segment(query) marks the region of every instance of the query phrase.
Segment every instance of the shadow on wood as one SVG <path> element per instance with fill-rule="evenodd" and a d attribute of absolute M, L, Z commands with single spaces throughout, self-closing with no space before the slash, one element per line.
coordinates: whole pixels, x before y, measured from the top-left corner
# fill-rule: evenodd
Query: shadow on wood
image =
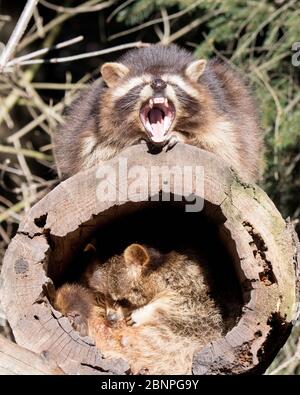
<path fill-rule="evenodd" d="M 89 337 L 82 338 L 71 326 L 68 320 L 52 308 L 51 301 L 57 284 L 62 283 L 80 250 L 96 232 L 122 216 L 138 215 L 148 208 L 158 210 L 161 205 L 183 205 L 187 211 L 193 211 L 203 201 L 204 205 L 201 215 L 215 227 L 219 239 L 230 256 L 242 295 L 241 311 L 236 323 L 224 337 L 209 344 L 194 356 L 192 370 L 194 374 L 251 374 L 264 372 L 286 340 L 299 311 L 299 244 L 292 226 L 282 218 L 275 206 L 259 187 L 243 183 L 220 159 L 209 153 L 190 146 L 179 145 L 169 152 L 156 155 L 147 154 L 144 144 L 126 149 L 119 157 L 109 160 L 106 165 L 76 175 L 60 184 L 31 209 L 22 222 L 6 253 L 2 271 L 3 285 L 1 291 L 2 304 L 18 344 L 38 354 L 45 353 L 67 374 L 86 374 L 129 373 L 128 363 L 120 359 L 105 359 Z M 170 192 L 174 202 L 158 202 L 157 196 L 167 198 Z M 169 177 L 167 169 L 173 169 L 176 176 Z M 185 216 L 195 216 L 196 212 L 188 212 Z M 162 170 L 163 176 L 157 178 L 158 170 Z M 183 187 L 185 177 L 189 182 Z M 190 199 L 197 197 L 195 203 Z M 136 187 L 142 181 L 141 188 Z M 189 231 L 196 233 L 195 229 Z"/>

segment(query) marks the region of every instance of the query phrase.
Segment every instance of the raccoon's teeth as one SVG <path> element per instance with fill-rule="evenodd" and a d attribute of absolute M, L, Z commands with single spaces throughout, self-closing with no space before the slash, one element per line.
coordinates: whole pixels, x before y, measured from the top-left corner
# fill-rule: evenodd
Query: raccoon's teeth
<path fill-rule="evenodd" d="M 172 121 L 173 120 L 169 117 L 165 116 L 163 121 L 164 129 L 164 130 L 168 130 L 170 128 Z"/>
<path fill-rule="evenodd" d="M 164 104 L 165 100 L 166 99 L 162 97 L 158 97 L 153 99 L 154 104 Z"/>
<path fill-rule="evenodd" d="M 170 101 L 165 97 L 152 97 L 140 108 L 140 119 L 148 136 L 152 143 L 162 145 L 165 143 L 167 134 L 175 118 L 176 112 L 175 108 L 171 100 Z"/>

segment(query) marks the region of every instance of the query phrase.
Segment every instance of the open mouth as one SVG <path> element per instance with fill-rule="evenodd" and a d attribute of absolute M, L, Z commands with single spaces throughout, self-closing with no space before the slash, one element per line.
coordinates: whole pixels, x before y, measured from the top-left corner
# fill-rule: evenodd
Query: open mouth
<path fill-rule="evenodd" d="M 148 135 L 152 142 L 156 144 L 160 144 L 164 143 L 167 134 L 174 120 L 175 116 L 175 108 L 172 102 L 168 101 L 168 99 L 164 97 L 153 97 L 141 107 L 140 112 L 140 118 L 143 125 Z"/>

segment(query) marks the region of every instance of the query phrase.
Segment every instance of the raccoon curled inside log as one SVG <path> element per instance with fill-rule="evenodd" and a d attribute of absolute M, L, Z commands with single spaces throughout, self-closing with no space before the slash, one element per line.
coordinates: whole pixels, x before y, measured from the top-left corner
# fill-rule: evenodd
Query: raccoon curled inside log
<path fill-rule="evenodd" d="M 163 253 L 153 248 L 138 244 L 130 244 L 122 254 L 113 256 L 105 262 L 101 262 L 96 253 L 92 255 L 92 260 L 83 275 L 80 284 L 65 284 L 57 290 L 54 304 L 55 308 L 68 318 L 74 329 L 82 335 L 88 335 L 93 338 L 102 355 L 106 358 L 122 358 L 129 362 L 132 374 L 191 374 L 193 355 L 210 342 L 221 337 L 226 327 L 223 321 L 221 308 L 211 294 L 208 262 L 188 251 Z M 90 243 L 86 248 L 91 248 Z"/>
<path fill-rule="evenodd" d="M 193 145 L 212 152 L 221 157 L 246 181 L 251 182 L 258 178 L 261 166 L 262 136 L 258 123 L 256 111 L 252 96 L 242 78 L 227 65 L 215 59 L 207 61 L 203 59 L 196 60 L 191 53 L 174 45 L 167 46 L 153 45 L 149 47 L 130 50 L 116 62 L 102 64 L 101 70 L 102 77 L 91 84 L 72 105 L 68 111 L 65 123 L 62 128 L 54 137 L 54 149 L 58 170 L 65 178 L 115 156 L 124 148 L 146 141 L 150 150 L 170 149 L 178 142 Z"/>

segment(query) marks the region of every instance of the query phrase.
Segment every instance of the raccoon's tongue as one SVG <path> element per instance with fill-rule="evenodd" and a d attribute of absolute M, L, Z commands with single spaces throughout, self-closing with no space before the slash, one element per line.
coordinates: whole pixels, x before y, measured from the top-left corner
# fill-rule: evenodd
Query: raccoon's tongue
<path fill-rule="evenodd" d="M 152 140 L 155 142 L 160 142 L 164 141 L 165 130 L 164 125 L 164 113 L 158 108 L 154 108 L 150 110 L 148 115 L 152 131 Z"/>

